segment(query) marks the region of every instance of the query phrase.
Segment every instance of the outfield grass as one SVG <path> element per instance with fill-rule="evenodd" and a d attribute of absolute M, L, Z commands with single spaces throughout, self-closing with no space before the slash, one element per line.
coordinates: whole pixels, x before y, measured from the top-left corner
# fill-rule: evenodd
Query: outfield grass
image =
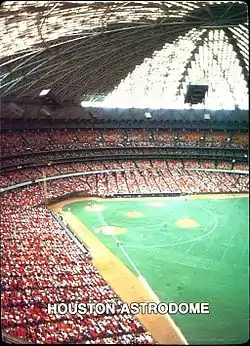
<path fill-rule="evenodd" d="M 248 281 L 249 277 L 248 267 L 249 261 L 248 198 L 202 199 L 190 199 L 186 201 L 179 199 L 139 199 L 132 200 L 125 200 L 82 201 L 64 207 L 64 211 L 70 211 L 83 223 L 119 258 L 136 274 L 141 273 L 162 302 L 210 302 L 210 315 L 171 315 L 180 328 L 189 343 L 218 344 L 241 343 L 247 341 L 249 336 L 248 323 L 249 315 L 248 298 L 249 286 Z M 114 236 L 102 234 L 99 228 L 107 225 L 124 228 L 125 232 Z M 135 265 L 134 267 L 116 244 L 117 239 L 121 241 L 126 252 Z M 90 211 L 85 208 L 89 203 L 100 206 L 104 211 Z M 190 228 L 180 228 L 189 224 Z M 153 201 L 155 205 L 147 205 Z"/>

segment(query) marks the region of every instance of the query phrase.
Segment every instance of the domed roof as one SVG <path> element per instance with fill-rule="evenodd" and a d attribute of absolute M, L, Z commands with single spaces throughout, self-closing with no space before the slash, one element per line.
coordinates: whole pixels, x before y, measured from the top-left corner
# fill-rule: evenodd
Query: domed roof
<path fill-rule="evenodd" d="M 0 11 L 0 22 L 2 37 L 2 47 L 0 51 L 1 79 L 1 93 L 3 97 L 16 98 L 28 97 L 33 98 L 39 95 L 42 90 L 50 89 L 61 101 L 79 103 L 83 101 L 83 105 L 97 105 L 105 107 L 176 108 L 185 108 L 184 97 L 188 83 L 203 83 L 209 86 L 205 104 L 207 108 L 232 109 L 236 106 L 242 109 L 248 109 L 248 80 L 249 68 L 248 45 L 249 47 L 247 8 L 245 2 L 235 1 L 74 1 L 5 1 Z"/>

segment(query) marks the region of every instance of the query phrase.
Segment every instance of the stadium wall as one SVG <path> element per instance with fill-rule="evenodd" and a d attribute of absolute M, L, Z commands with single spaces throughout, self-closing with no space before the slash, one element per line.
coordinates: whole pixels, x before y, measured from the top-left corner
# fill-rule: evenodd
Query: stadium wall
<path fill-rule="evenodd" d="M 69 199 L 78 198 L 124 198 L 145 197 L 183 197 L 193 195 L 206 195 L 209 193 L 205 192 L 193 193 L 187 192 L 175 193 L 171 192 L 149 193 L 118 193 L 102 195 L 95 195 L 89 194 L 83 191 L 84 192 L 75 192 L 64 195 L 59 197 L 53 198 L 48 201 L 49 205 L 52 205 Z M 223 192 L 223 195 L 232 195 L 232 192 Z M 214 195 L 218 195 L 220 193 L 216 192 L 212 192 L 208 194 Z M 245 196 L 246 192 L 237 192 L 237 194 L 241 194 Z"/>

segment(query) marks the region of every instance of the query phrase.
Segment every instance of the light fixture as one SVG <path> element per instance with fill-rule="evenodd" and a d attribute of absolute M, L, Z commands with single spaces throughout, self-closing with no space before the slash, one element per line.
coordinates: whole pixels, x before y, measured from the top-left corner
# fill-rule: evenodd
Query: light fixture
<path fill-rule="evenodd" d="M 47 95 L 50 91 L 50 89 L 45 89 L 41 91 L 39 95 L 39 96 L 43 96 Z"/>
<path fill-rule="evenodd" d="M 146 112 L 145 111 L 144 116 L 148 119 L 152 118 L 152 116 L 150 112 Z"/>

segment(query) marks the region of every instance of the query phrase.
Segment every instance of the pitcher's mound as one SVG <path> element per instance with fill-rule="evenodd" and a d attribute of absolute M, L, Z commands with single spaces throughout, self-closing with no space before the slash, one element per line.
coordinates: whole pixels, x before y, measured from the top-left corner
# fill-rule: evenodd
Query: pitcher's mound
<path fill-rule="evenodd" d="M 118 235 L 122 234 L 126 232 L 126 229 L 121 227 L 111 226 L 105 225 L 107 226 L 103 226 L 99 228 L 98 228 L 102 234 L 107 235 Z"/>
<path fill-rule="evenodd" d="M 161 202 L 149 202 L 144 204 L 146 204 L 146 205 L 154 207 L 159 207 L 157 208 L 162 207 L 165 205 Z"/>
<path fill-rule="evenodd" d="M 190 228 L 199 227 L 199 224 L 194 220 L 190 218 L 183 218 L 185 219 L 181 219 L 176 222 L 175 225 L 179 227 L 180 228 Z"/>
<path fill-rule="evenodd" d="M 103 205 L 93 204 L 94 205 L 89 205 L 84 207 L 84 210 L 91 212 L 99 212 L 104 210 L 104 206 Z"/>
<path fill-rule="evenodd" d="M 139 218 L 143 217 L 143 213 L 135 211 L 131 212 L 127 212 L 126 215 L 127 216 L 130 218 Z"/>

